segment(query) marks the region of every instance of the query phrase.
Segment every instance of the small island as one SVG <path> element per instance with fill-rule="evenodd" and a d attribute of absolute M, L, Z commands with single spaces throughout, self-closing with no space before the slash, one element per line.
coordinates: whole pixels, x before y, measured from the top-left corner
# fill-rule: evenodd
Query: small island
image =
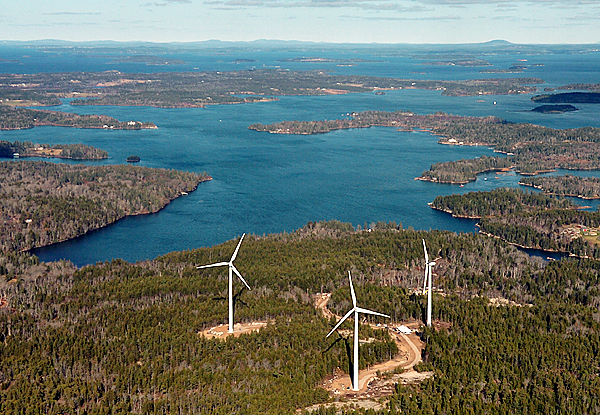
<path fill-rule="evenodd" d="M 569 104 L 559 104 L 555 105 L 543 105 L 535 107 L 530 111 L 539 113 L 550 114 L 559 114 L 563 113 L 568 112 L 578 111 L 579 109 Z"/>
<path fill-rule="evenodd" d="M 133 155 L 131 155 L 127 157 L 126 161 L 129 163 L 136 163 L 140 162 L 141 158 L 139 156 Z"/>

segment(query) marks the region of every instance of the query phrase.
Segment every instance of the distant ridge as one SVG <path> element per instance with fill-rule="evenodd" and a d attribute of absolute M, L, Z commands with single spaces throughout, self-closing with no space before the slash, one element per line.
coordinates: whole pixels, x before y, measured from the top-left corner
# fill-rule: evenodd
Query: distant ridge
<path fill-rule="evenodd" d="M 480 43 L 483 45 L 496 46 L 509 45 L 513 45 L 513 43 L 505 40 L 499 39 L 495 39 L 497 40 L 493 40 L 486 42 Z"/>

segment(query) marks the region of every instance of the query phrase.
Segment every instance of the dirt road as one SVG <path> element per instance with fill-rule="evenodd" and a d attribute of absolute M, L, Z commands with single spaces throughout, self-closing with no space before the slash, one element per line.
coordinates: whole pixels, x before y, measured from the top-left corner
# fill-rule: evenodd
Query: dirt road
<path fill-rule="evenodd" d="M 415 333 L 407 335 L 398 332 L 391 328 L 387 328 L 395 342 L 400 352 L 393 359 L 370 367 L 359 372 L 359 392 L 351 391 L 351 380 L 349 375 L 338 372 L 333 376 L 325 381 L 323 386 L 335 395 L 359 395 L 369 393 L 369 383 L 377 377 L 377 372 L 383 373 L 388 372 L 400 367 L 404 370 L 403 377 L 408 379 L 412 378 L 416 379 L 423 377 L 412 368 L 421 361 L 421 351 L 424 347 L 424 344 Z M 331 312 L 327 306 L 331 296 L 329 293 L 315 295 L 315 304 L 316 308 L 320 309 L 325 317 L 329 318 L 333 316 L 339 319 L 340 317 Z M 407 327 L 418 328 L 418 322 L 404 323 Z M 382 329 L 373 324 L 372 327 Z"/>

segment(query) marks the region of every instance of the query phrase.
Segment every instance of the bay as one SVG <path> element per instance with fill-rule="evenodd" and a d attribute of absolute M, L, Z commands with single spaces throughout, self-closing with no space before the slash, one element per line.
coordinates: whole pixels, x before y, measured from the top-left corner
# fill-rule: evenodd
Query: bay
<path fill-rule="evenodd" d="M 124 164 L 128 155 L 139 155 L 143 166 L 211 173 L 214 180 L 200 184 L 197 190 L 176 200 L 156 214 L 125 218 L 112 225 L 72 240 L 32 251 L 44 261 L 67 259 L 80 266 L 118 258 L 133 262 L 152 258 L 170 252 L 214 245 L 247 233 L 259 235 L 296 230 L 308 222 L 334 219 L 366 227 L 377 221 L 392 221 L 417 229 L 443 229 L 455 232 L 475 232 L 475 221 L 454 218 L 429 208 L 427 204 L 440 195 L 518 185 L 517 175 L 481 175 L 478 180 L 463 187 L 430 183 L 413 180 L 434 163 L 493 154 L 492 150 L 484 147 L 440 146 L 435 137 L 423 132 L 405 133 L 382 127 L 340 131 L 314 136 L 277 135 L 247 130 L 249 124 L 293 120 L 334 119 L 353 111 L 376 110 L 411 110 L 418 113 L 446 112 L 459 115 L 495 115 L 513 122 L 530 122 L 555 128 L 600 127 L 599 106 L 582 106 L 579 112 L 555 115 L 531 113 L 530 96 L 445 97 L 434 91 L 389 91 L 384 95 L 364 94 L 318 97 L 283 97 L 277 101 L 253 104 L 214 106 L 203 109 L 160 109 L 144 107 L 72 107 L 66 102 L 59 110 L 88 114 L 101 113 L 123 120 L 151 121 L 159 125 L 157 130 L 127 131 L 81 130 L 51 127 L 0 133 L 0 139 L 52 144 L 82 143 L 107 150 L 111 158 L 94 164 Z M 380 61 L 341 67 L 327 63 L 332 71 L 402 77 L 419 76 L 434 79 L 466 79 L 485 76 L 477 72 L 482 68 L 432 67 L 405 56 L 387 57 L 364 55 Z M 546 65 L 530 69 L 526 76 L 539 76 L 557 85 L 573 82 L 598 82 L 599 54 L 576 55 L 569 61 L 562 55 L 547 54 L 527 57 L 529 61 Z M 182 69 L 169 66 L 168 70 L 188 70 L 190 65 L 199 70 L 237 70 L 244 66 L 301 69 L 317 68 L 314 64 L 278 62 L 292 55 L 302 55 L 302 51 L 284 51 L 240 55 L 239 50 L 230 55 L 199 55 Z M 74 56 L 18 58 L 27 69 L 27 58 L 35 61 L 31 68 L 55 70 L 62 58 L 68 66 L 91 70 L 113 65 L 121 69 L 149 70 L 147 65 L 105 63 L 107 59 L 90 58 L 78 65 Z M 496 66 L 512 63 L 523 55 L 491 57 Z M 232 63 L 240 56 L 251 56 L 254 61 L 241 64 Z M 347 56 L 348 52 L 339 51 L 327 56 Z"/>

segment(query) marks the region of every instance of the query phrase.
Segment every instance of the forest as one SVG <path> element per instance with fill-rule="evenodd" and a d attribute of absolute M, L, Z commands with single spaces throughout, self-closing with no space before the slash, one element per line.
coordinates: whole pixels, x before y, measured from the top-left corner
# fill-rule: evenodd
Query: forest
<path fill-rule="evenodd" d="M 423 237 L 437 261 L 435 271 L 434 320 L 444 322 L 444 329 L 424 329 L 420 335 L 426 344 L 419 370 L 433 370 L 436 376 L 416 385 L 398 385 L 379 413 L 462 413 L 519 414 L 526 413 L 591 414 L 600 411 L 600 318 L 599 263 L 585 258 L 544 263 L 497 239 L 474 234 L 404 230 L 400 224 L 374 223 L 370 232 L 336 222 L 310 223 L 296 232 L 259 237 L 247 236 L 236 263 L 253 290 L 236 287 L 236 318 L 242 321 L 269 321 L 268 327 L 256 333 L 223 340 L 203 338 L 197 332 L 226 320 L 227 273 L 217 270 L 196 270 L 195 265 L 228 258 L 237 239 L 214 247 L 173 253 L 134 265 L 119 260 L 77 269 L 66 262 L 43 264 L 27 253 L 4 252 L 1 259 L 0 293 L 9 304 L 0 309 L 0 412 L 5 413 L 171 414 L 176 413 L 221 414 L 292 414 L 308 406 L 333 400 L 319 385 L 323 378 L 337 368 L 349 368 L 344 338 L 324 338 L 335 322 L 326 320 L 313 306 L 311 295 L 325 290 L 333 293 L 329 308 L 340 314 L 350 305 L 346 270 L 352 269 L 357 297 L 364 307 L 388 313 L 394 322 L 423 320 L 425 297 L 415 293 L 423 280 Z M 360 345 L 360 367 L 388 359 L 395 349 L 383 335 L 377 341 Z M 518 305 L 493 306 L 489 298 L 508 298 Z M 351 401 L 343 413 L 376 413 L 372 410 L 353 410 Z M 367 326 L 362 325 L 361 336 L 371 336 Z M 316 413 L 334 414 L 336 410 L 323 408 Z"/>
<path fill-rule="evenodd" d="M 114 222 L 126 216 L 156 212 L 182 193 L 194 190 L 200 182 L 211 179 L 206 173 L 199 174 L 160 169 L 153 169 L 134 166 L 94 166 L 22 161 L 0 161 L 0 198 L 2 202 L 0 209 L 0 251 L 19 251 L 47 245 L 76 237 Z"/>

